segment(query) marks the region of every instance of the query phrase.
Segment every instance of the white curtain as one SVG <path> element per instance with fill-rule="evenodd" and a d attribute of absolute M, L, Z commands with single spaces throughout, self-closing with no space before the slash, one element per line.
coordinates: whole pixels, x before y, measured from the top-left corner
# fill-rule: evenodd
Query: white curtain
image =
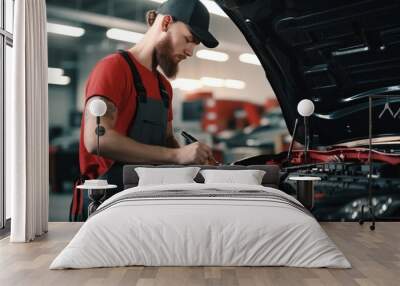
<path fill-rule="evenodd" d="M 16 0 L 15 4 L 13 54 L 14 67 L 12 77 L 12 96 L 6 99 L 6 187 L 11 189 L 11 242 L 26 242 L 30 241 L 46 232 L 48 228 L 48 186 L 49 182 L 48 161 L 48 117 L 47 46 L 46 11 L 45 0 Z"/>

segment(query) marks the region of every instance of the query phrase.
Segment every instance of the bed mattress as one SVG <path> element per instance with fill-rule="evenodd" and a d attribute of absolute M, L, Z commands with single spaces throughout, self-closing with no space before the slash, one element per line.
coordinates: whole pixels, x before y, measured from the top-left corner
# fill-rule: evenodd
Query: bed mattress
<path fill-rule="evenodd" d="M 183 184 L 148 186 L 139 186 L 125 190 L 106 200 L 84 224 L 75 236 L 50 265 L 50 269 L 109 267 L 136 265 L 153 266 L 277 266 L 351 268 L 350 264 L 343 254 L 330 239 L 312 215 L 294 198 L 277 189 L 254 185 L 222 184 L 206 184 L 192 183 Z"/>

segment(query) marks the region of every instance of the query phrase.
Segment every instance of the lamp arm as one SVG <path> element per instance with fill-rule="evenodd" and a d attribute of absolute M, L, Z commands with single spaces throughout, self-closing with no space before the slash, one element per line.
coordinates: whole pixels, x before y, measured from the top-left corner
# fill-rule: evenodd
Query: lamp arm
<path fill-rule="evenodd" d="M 97 136 L 97 156 L 101 155 L 100 154 L 100 150 L 99 137 L 104 135 L 106 130 L 105 129 L 104 127 L 100 125 L 100 116 L 97 116 L 96 119 L 96 124 L 97 126 L 95 132 Z"/>
<path fill-rule="evenodd" d="M 97 143 L 97 155 L 99 158 L 100 152 L 99 140 L 100 134 L 99 136 L 100 131 L 99 133 L 100 121 L 100 116 L 97 116 L 96 119 L 97 128 L 96 126 Z"/>
<path fill-rule="evenodd" d="M 295 139 L 297 131 L 298 122 L 298 118 L 296 118 L 293 130 L 291 143 L 290 144 L 287 155 L 287 161 L 289 164 L 292 157 L 292 152 Z"/>
<path fill-rule="evenodd" d="M 308 116 L 304 116 L 304 150 L 304 163 L 307 164 L 308 160 L 308 154 L 309 144 L 308 123 Z"/>

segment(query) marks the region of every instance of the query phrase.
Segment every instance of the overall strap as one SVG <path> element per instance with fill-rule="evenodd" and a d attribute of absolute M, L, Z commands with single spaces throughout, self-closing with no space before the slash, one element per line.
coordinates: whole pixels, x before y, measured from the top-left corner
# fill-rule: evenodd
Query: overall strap
<path fill-rule="evenodd" d="M 168 110 L 169 107 L 169 95 L 162 81 L 162 78 L 159 72 L 157 72 L 159 85 L 160 95 L 163 101 L 164 105 Z"/>
<path fill-rule="evenodd" d="M 139 73 L 134 63 L 128 53 L 124 50 L 118 50 L 118 53 L 125 59 L 129 66 L 133 77 L 136 89 L 137 92 L 139 96 L 139 100 L 142 102 L 146 102 L 147 100 L 147 94 Z M 157 72 L 158 79 L 159 85 L 160 95 L 165 107 L 169 109 L 169 96 L 167 91 L 162 81 L 162 78 L 159 72 Z"/>
<path fill-rule="evenodd" d="M 139 101 L 142 102 L 147 102 L 147 95 L 146 90 L 143 84 L 139 73 L 135 65 L 127 52 L 123 50 L 118 50 L 118 52 L 125 60 L 128 64 L 131 71 L 135 86 Z"/>

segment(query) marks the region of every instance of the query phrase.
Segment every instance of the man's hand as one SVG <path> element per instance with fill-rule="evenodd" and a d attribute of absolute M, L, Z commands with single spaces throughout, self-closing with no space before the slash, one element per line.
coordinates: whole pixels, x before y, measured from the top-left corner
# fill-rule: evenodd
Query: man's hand
<path fill-rule="evenodd" d="M 176 150 L 177 152 L 177 164 L 205 164 L 208 162 L 209 158 L 213 158 L 212 152 L 210 147 L 203 143 L 199 142 L 195 142 L 195 143 L 190 144 L 180 148 Z"/>

